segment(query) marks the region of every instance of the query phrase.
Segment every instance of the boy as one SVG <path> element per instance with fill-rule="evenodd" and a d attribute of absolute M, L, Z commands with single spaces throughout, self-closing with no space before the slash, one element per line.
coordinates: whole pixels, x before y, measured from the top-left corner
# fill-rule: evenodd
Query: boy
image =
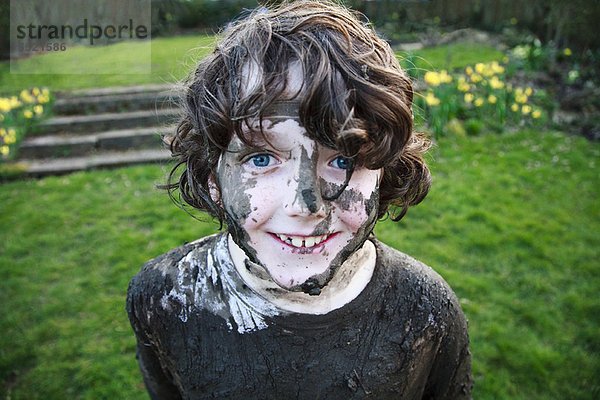
<path fill-rule="evenodd" d="M 148 262 L 131 281 L 128 294 L 128 313 L 138 340 L 138 358 L 148 391 L 153 399 L 247 398 L 270 399 L 304 398 L 447 399 L 470 398 L 472 382 L 466 320 L 454 294 L 442 278 L 425 265 L 377 241 L 371 234 L 376 221 L 387 214 L 390 204 L 400 210 L 397 219 L 426 196 L 431 175 L 421 157 L 430 145 L 423 135 L 412 133 L 412 87 L 388 45 L 346 9 L 330 3 L 303 1 L 285 4 L 274 10 L 262 10 L 230 27 L 212 55 L 200 62 L 185 95 L 186 114 L 171 141 L 171 149 L 181 162 L 170 174 L 169 193 L 177 191 L 185 203 L 205 211 L 227 225 L 227 231 L 184 245 Z"/>

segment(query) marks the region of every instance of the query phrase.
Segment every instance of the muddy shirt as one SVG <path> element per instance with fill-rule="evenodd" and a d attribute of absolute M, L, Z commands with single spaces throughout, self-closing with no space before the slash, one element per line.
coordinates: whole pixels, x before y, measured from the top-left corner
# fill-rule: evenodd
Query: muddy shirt
<path fill-rule="evenodd" d="M 341 308 L 322 315 L 290 313 L 276 308 L 245 286 L 232 264 L 228 254 L 226 234 L 217 234 L 178 248 L 148 262 L 130 283 L 127 302 L 129 317 L 138 340 L 138 359 L 147 388 L 153 399 L 203 399 L 212 398 L 235 399 L 471 399 L 472 380 L 467 323 L 454 294 L 445 281 L 429 267 L 376 240 L 377 262 L 372 279 L 358 297 Z"/>

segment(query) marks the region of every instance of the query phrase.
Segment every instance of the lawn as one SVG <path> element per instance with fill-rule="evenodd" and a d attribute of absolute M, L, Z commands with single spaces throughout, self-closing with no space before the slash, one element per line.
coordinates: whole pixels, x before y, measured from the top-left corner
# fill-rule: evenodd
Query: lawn
<path fill-rule="evenodd" d="M 501 62 L 505 54 L 491 46 L 474 43 L 466 41 L 412 51 L 398 52 L 402 67 L 410 72 L 411 76 L 422 77 L 426 71 L 445 69 L 450 71 L 464 68 L 469 65 L 473 65 L 477 63 L 485 63 L 495 61 Z"/>
<path fill-rule="evenodd" d="M 139 61 L 147 49 L 146 44 L 126 42 L 104 47 L 76 47 L 68 52 L 44 55 L 41 59 L 35 58 L 19 60 L 15 67 L 25 70 L 31 70 L 33 65 L 40 64 L 51 70 L 59 70 L 62 74 L 11 74 L 10 62 L 0 62 L 0 94 L 15 94 L 25 88 L 38 87 L 47 87 L 52 90 L 68 90 L 68 89 L 171 82 L 184 78 L 193 69 L 194 61 L 211 51 L 215 41 L 214 35 L 190 35 L 177 37 L 153 39 L 151 43 L 151 73 L 139 72 L 145 70 L 146 65 Z M 459 68 L 479 62 L 500 61 L 504 54 L 491 47 L 466 42 L 415 51 L 397 53 L 405 68 L 419 71 L 444 68 L 452 69 Z M 103 74 L 65 73 L 71 71 L 97 71 L 105 63 L 114 64 L 116 60 L 123 65 L 119 68 L 124 74 Z"/>
<path fill-rule="evenodd" d="M 442 138 L 429 156 L 435 182 L 427 201 L 411 210 L 401 223 L 380 222 L 375 232 L 380 239 L 422 260 L 436 269 L 454 288 L 469 320 L 476 399 L 587 399 L 600 397 L 600 305 L 597 298 L 600 284 L 598 231 L 600 227 L 600 144 L 560 133 L 525 130 L 501 135 L 487 134 L 475 137 Z M 166 166 L 142 166 L 110 171 L 101 171 L 0 185 L 0 301 L 4 308 L 0 318 L 0 394 L 3 399 L 147 399 L 134 355 L 135 340 L 124 311 L 127 283 L 144 261 L 185 242 L 216 231 L 216 224 L 198 222 L 170 203 L 166 194 L 154 187 L 165 179 Z"/>
<path fill-rule="evenodd" d="M 62 74 L 11 74 L 10 62 L 0 62 L 0 93 L 17 93 L 26 88 L 45 86 L 52 90 L 66 90 L 76 88 L 84 88 L 171 82 L 184 78 L 190 71 L 194 61 L 211 51 L 215 41 L 213 35 L 189 35 L 169 38 L 159 38 L 151 40 L 151 73 L 146 73 L 147 67 L 138 55 L 143 55 L 147 48 L 145 43 L 124 42 L 110 46 L 100 47 L 76 47 L 65 53 L 49 54 L 42 56 L 42 62 L 37 58 L 19 60 L 16 64 L 17 68 L 28 71 L 33 65 L 40 64 L 51 70 L 61 70 Z M 97 71 L 100 64 L 121 62 L 123 74 L 64 73 L 74 71 Z"/>
<path fill-rule="evenodd" d="M 439 272 L 454 288 L 469 320 L 475 382 L 474 399 L 600 399 L 600 309 L 599 232 L 600 226 L 600 144 L 558 132 L 523 129 L 506 133 L 442 137 L 429 156 L 435 182 L 426 202 L 410 210 L 402 222 L 380 221 L 375 232 L 380 239 L 426 262 Z M 145 261 L 183 243 L 214 232 L 217 224 L 196 221 L 170 203 L 168 196 L 155 187 L 164 180 L 168 167 L 151 165 L 0 184 L 0 301 L 4 308 L 0 320 L 0 398 L 5 399 L 147 399 L 135 357 L 135 340 L 124 309 L 128 281 Z M 10 75 L 8 63 L 0 63 L 1 93 L 17 93 L 26 87 L 47 86 L 54 90 L 87 87 L 169 82 L 186 76 L 194 60 L 209 50 L 215 38 L 209 36 L 188 36 L 152 40 L 152 70 L 151 74 L 95 75 Z M 502 60 L 503 54 L 490 47 L 460 44 L 398 54 L 417 69 L 461 68 L 472 63 Z M 93 65 L 140 51 L 127 43 L 84 53 L 81 61 Z M 69 63 L 67 58 L 47 62 Z"/>

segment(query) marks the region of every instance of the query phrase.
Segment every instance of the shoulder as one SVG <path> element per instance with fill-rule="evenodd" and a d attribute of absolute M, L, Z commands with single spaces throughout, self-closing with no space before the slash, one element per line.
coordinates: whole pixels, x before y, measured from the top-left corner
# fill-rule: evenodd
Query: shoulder
<path fill-rule="evenodd" d="M 393 280 L 401 279 L 405 280 L 408 285 L 415 288 L 427 288 L 442 292 L 453 292 L 448 284 L 434 269 L 420 261 L 400 251 L 393 248 L 378 240 L 373 240 L 377 250 L 377 264 L 388 277 Z"/>
<path fill-rule="evenodd" d="M 464 319 L 464 315 L 461 309 L 457 298 L 450 286 L 436 271 L 422 262 L 377 240 L 373 240 L 377 249 L 377 263 L 378 273 L 397 296 L 413 304 L 412 310 L 417 309 L 424 313 L 428 319 L 434 318 L 443 321 Z"/>
<path fill-rule="evenodd" d="M 183 245 L 169 251 L 146 262 L 141 269 L 131 280 L 129 284 L 127 300 L 127 306 L 129 313 L 135 307 L 146 310 L 157 306 L 159 302 L 165 303 L 165 298 L 172 296 L 180 297 L 187 292 L 180 286 L 197 282 L 199 275 L 210 273 L 205 267 L 208 254 L 218 241 L 224 234 L 218 233 Z"/>
<path fill-rule="evenodd" d="M 171 250 L 148 261 L 143 265 L 141 270 L 133 277 L 130 283 L 130 289 L 149 280 L 154 284 L 161 280 L 168 280 L 178 274 L 182 263 L 187 259 L 193 258 L 198 259 L 210 249 L 222 234 L 221 232 L 213 235 L 202 238 L 190 243 L 187 243 L 181 246 Z"/>

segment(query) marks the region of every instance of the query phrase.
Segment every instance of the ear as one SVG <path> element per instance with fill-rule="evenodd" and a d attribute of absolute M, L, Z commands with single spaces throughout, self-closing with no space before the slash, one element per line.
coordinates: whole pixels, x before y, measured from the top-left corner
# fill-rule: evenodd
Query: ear
<path fill-rule="evenodd" d="M 211 198 L 214 203 L 219 206 L 222 206 L 221 193 L 219 187 L 216 182 L 214 178 L 213 173 L 209 174 L 208 183 L 209 193 Z"/>

